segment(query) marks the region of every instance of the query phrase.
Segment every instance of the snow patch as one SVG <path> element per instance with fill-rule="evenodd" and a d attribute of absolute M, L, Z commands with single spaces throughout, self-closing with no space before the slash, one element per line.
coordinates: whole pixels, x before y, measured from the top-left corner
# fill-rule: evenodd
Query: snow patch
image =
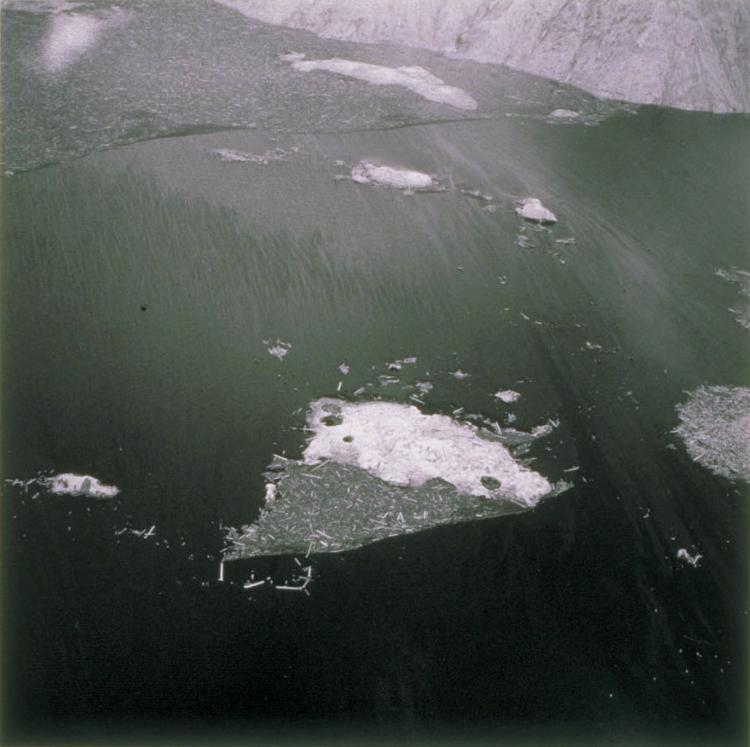
<path fill-rule="evenodd" d="M 309 465 L 325 460 L 358 467 L 393 485 L 418 487 L 430 480 L 441 479 L 453 485 L 461 493 L 490 498 L 506 498 L 524 506 L 533 506 L 554 487 L 542 476 L 515 460 L 508 449 L 500 442 L 481 435 L 477 427 L 457 422 L 446 415 L 425 415 L 415 406 L 386 402 L 351 403 L 331 398 L 322 398 L 312 403 L 307 423 L 314 435 L 304 452 L 303 461 Z"/>
<path fill-rule="evenodd" d="M 525 198 L 516 209 L 516 213 L 525 219 L 535 222 L 551 224 L 558 222 L 555 214 L 542 205 L 541 201 L 536 198 Z"/>
<path fill-rule="evenodd" d="M 39 480 L 51 493 L 59 495 L 81 496 L 93 498 L 113 498 L 120 492 L 116 486 L 105 485 L 96 478 L 88 475 L 79 475 L 71 473 L 63 473 Z"/>
<path fill-rule="evenodd" d="M 495 393 L 494 396 L 499 399 L 503 402 L 508 404 L 516 402 L 522 395 L 518 392 L 513 390 L 507 389 L 509 390 L 501 390 Z"/>
<path fill-rule="evenodd" d="M 334 73 L 364 81 L 376 85 L 390 85 L 404 87 L 430 101 L 449 105 L 459 109 L 473 110 L 477 108 L 477 102 L 462 89 L 447 85 L 441 80 L 420 66 L 408 66 L 395 68 L 339 58 L 324 60 L 292 60 L 292 67 L 299 72 L 308 72 L 319 70 Z"/>
<path fill-rule="evenodd" d="M 52 73 L 59 72 L 75 62 L 87 51 L 96 45 L 103 29 L 126 19 L 126 14 L 118 8 L 95 15 L 88 15 L 80 13 L 63 13 L 52 15 L 47 32 L 42 42 L 41 64 L 46 71 Z"/>
<path fill-rule="evenodd" d="M 435 189 L 439 186 L 431 175 L 421 172 L 381 165 L 366 161 L 360 161 L 351 171 L 351 179 L 359 184 L 374 185 L 399 189 L 411 192 Z"/>

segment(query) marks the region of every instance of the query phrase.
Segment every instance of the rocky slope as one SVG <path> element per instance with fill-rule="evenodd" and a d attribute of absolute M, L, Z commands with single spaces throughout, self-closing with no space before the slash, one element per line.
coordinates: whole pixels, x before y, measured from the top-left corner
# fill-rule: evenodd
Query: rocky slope
<path fill-rule="evenodd" d="M 217 0 L 247 16 L 276 24 L 309 30 L 325 37 L 361 42 L 386 42 L 426 48 L 478 61 L 504 64 L 527 72 L 570 83 L 602 97 L 712 112 L 750 112 L 750 4 L 743 0 L 523 0 L 311 0 Z"/>

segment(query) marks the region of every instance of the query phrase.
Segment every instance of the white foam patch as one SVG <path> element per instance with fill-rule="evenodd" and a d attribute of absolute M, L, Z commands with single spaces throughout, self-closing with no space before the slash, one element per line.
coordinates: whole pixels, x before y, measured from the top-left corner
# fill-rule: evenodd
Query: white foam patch
<path fill-rule="evenodd" d="M 715 473 L 731 479 L 741 478 L 750 481 L 750 389 L 742 387 L 702 386 L 690 393 L 688 401 L 677 406 L 680 423 L 674 431 L 684 440 L 689 456 Z"/>
<path fill-rule="evenodd" d="M 41 63 L 45 70 L 53 73 L 60 72 L 75 62 L 87 51 L 93 48 L 98 42 L 103 29 L 125 20 L 127 14 L 117 8 L 97 15 L 88 15 L 80 13 L 64 13 L 53 15 L 46 34 L 42 41 Z"/>
<path fill-rule="evenodd" d="M 424 190 L 434 190 L 440 186 L 431 175 L 417 171 L 376 164 L 368 161 L 360 161 L 351 171 L 351 179 L 360 184 L 366 184 L 405 190 L 409 192 Z"/>
<path fill-rule="evenodd" d="M 351 403 L 331 398 L 322 398 L 312 403 L 307 424 L 315 434 L 304 452 L 304 463 L 311 464 L 327 459 L 343 464 L 356 466 L 393 485 L 418 487 L 430 480 L 441 479 L 451 484 L 462 493 L 491 498 L 504 497 L 524 506 L 532 506 L 554 489 L 548 480 L 514 459 L 509 450 L 499 441 L 483 436 L 475 426 L 458 422 L 445 415 L 425 415 L 415 406 L 386 402 Z"/>
<path fill-rule="evenodd" d="M 88 475 L 79 475 L 71 473 L 62 473 L 39 481 L 52 493 L 59 495 L 81 496 L 93 498 L 113 498 L 120 492 L 116 486 L 105 485 L 96 478 Z"/>
<path fill-rule="evenodd" d="M 339 58 L 322 60 L 304 60 L 296 59 L 292 61 L 292 67 L 301 72 L 308 72 L 319 70 L 338 74 L 365 81 L 374 85 L 388 85 L 404 87 L 430 101 L 449 105 L 459 109 L 473 110 L 477 108 L 477 102 L 467 93 L 459 88 L 445 84 L 442 80 L 420 66 L 408 66 L 395 68 Z"/>
<path fill-rule="evenodd" d="M 550 117 L 554 119 L 561 120 L 569 120 L 578 119 L 580 116 L 579 112 L 573 110 L 565 109 L 556 109 L 550 113 Z"/>
<path fill-rule="evenodd" d="M 544 206 L 538 198 L 525 198 L 516 209 L 516 213 L 528 220 L 540 223 L 553 223 L 558 222 L 555 214 Z"/>

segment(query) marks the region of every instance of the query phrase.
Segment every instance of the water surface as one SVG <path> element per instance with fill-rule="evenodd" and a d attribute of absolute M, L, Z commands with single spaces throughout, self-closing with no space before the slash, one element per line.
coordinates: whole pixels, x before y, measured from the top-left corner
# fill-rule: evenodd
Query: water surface
<path fill-rule="evenodd" d="M 318 725 L 358 725 L 383 735 L 492 734 L 563 733 L 740 741 L 746 720 L 747 484 L 720 476 L 693 462 L 676 434 L 677 406 L 699 385 L 748 386 L 747 331 L 734 318 L 741 291 L 715 274 L 718 268 L 748 270 L 748 119 L 605 103 L 541 79 L 417 51 L 342 44 L 255 24 L 217 5 L 133 3 L 75 62 L 54 73 L 39 67 L 48 15 L 3 11 L 4 140 L 4 476 L 27 478 L 42 470 L 91 474 L 122 491 L 109 503 L 49 497 L 5 487 L 8 712 L 16 738 L 109 736 L 155 723 L 250 731 L 291 720 L 309 737 Z M 306 443 L 305 414 L 310 402 L 328 396 L 409 402 L 419 380 L 434 384 L 423 397 L 425 412 L 480 416 L 526 431 L 553 418 L 560 426 L 523 456 L 536 472 L 572 487 L 523 513 L 433 529 L 342 554 L 314 556 L 312 595 L 250 594 L 237 585 L 252 571 L 284 579 L 291 556 L 234 564 L 226 584 L 216 581 L 225 528 L 257 519 L 264 495 L 263 472 L 276 453 L 299 459 Z M 477 112 L 461 112 L 405 91 L 293 69 L 278 56 L 293 49 L 319 60 L 336 56 L 389 65 L 420 65 L 478 100 Z M 434 174 L 446 189 L 412 195 L 350 181 L 351 167 L 363 160 Z M 515 215 L 516 200 L 535 195 L 560 218 L 553 228 L 536 228 Z M 547 114 L 561 106 L 585 112 L 582 123 L 554 122 Z M 280 157 L 227 162 L 221 150 Z M 277 338 L 292 345 L 282 361 L 267 352 Z M 696 568 L 675 557 L 680 547 L 703 556 Z M 386 363 L 408 356 L 418 363 L 393 374 Z M 514 404 L 493 397 L 502 388 L 522 393 Z M 156 526 L 149 539 L 129 532 Z"/>

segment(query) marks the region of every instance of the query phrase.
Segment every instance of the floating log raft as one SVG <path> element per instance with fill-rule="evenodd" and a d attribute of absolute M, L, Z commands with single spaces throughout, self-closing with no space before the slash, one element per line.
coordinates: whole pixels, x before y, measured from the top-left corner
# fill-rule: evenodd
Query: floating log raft
<path fill-rule="evenodd" d="M 450 484 L 437 480 L 417 488 L 394 486 L 370 475 L 362 469 L 329 461 L 312 466 L 289 460 L 273 463 L 265 477 L 276 480 L 276 500 L 262 509 L 257 521 L 238 530 L 232 529 L 227 533 L 228 546 L 224 552 L 224 561 L 274 555 L 299 555 L 309 559 L 312 554 L 347 551 L 386 538 L 415 532 L 441 525 L 514 513 L 524 509 L 511 501 L 461 494 Z"/>

